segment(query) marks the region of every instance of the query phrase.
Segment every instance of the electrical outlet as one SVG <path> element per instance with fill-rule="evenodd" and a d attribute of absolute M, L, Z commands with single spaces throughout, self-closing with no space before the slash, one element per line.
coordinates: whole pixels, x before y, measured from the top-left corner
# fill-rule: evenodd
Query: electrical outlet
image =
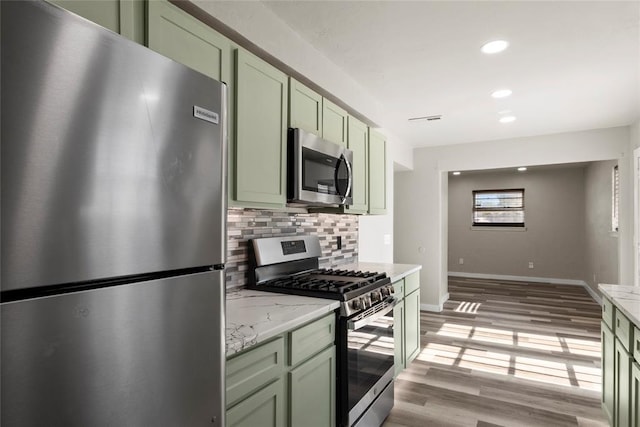
<path fill-rule="evenodd" d="M 531 269 L 535 268 L 534 267 L 534 263 L 530 261 L 528 264 L 528 268 Z"/>
<path fill-rule="evenodd" d="M 384 234 L 383 239 L 384 245 L 391 245 L 391 235 L 389 234 Z"/>
<path fill-rule="evenodd" d="M 336 239 L 337 249 L 342 249 L 342 240 L 341 236 L 337 236 Z"/>
<path fill-rule="evenodd" d="M 459 258 L 459 261 L 458 261 L 460 265 L 464 264 L 464 258 Z"/>

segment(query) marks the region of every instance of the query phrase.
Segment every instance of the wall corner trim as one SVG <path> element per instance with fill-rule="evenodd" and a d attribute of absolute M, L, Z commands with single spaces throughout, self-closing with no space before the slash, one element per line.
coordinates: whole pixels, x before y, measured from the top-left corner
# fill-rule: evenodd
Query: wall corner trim
<path fill-rule="evenodd" d="M 437 312 L 442 312 L 444 307 L 444 303 L 449 300 L 450 295 L 447 293 L 442 296 L 438 305 L 430 304 L 420 304 L 420 310 L 422 311 Z"/>
<path fill-rule="evenodd" d="M 596 302 L 600 305 L 602 305 L 602 299 L 600 295 L 589 286 L 584 280 L 568 279 L 524 276 L 502 275 L 478 273 L 456 272 L 448 272 L 448 277 L 459 277 L 485 279 L 508 280 L 537 283 L 548 284 L 557 284 L 578 286 L 582 286 L 594 300 Z"/>

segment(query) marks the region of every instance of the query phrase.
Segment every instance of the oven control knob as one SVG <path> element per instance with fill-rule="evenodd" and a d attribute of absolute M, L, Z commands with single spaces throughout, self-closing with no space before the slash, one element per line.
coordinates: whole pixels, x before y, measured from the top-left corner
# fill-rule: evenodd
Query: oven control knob
<path fill-rule="evenodd" d="M 356 310 L 360 310 L 362 307 L 362 305 L 360 299 L 354 299 L 351 303 L 351 305 L 352 309 Z"/>
<path fill-rule="evenodd" d="M 372 303 L 374 303 L 379 301 L 383 298 L 382 297 L 381 291 L 372 291 L 370 295 Z"/>
<path fill-rule="evenodd" d="M 366 295 L 361 298 L 362 302 L 362 308 L 366 309 L 367 308 L 371 307 L 371 297 L 368 295 Z"/>

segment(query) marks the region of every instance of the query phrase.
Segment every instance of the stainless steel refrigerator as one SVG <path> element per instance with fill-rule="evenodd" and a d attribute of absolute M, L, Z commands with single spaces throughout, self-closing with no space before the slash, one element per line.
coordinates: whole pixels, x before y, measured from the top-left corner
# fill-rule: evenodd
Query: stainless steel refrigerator
<path fill-rule="evenodd" d="M 224 272 L 226 231 L 225 154 L 226 86 L 46 2 L 1 1 L 1 417 L 1 426 L 224 426 Z"/>

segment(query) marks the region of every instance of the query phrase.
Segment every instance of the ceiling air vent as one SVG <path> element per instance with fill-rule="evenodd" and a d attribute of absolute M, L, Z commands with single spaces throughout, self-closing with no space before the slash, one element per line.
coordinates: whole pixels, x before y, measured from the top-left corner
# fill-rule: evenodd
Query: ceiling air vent
<path fill-rule="evenodd" d="M 430 116 L 426 116 L 409 118 L 408 121 L 437 121 L 442 119 L 442 115 L 432 115 Z"/>

